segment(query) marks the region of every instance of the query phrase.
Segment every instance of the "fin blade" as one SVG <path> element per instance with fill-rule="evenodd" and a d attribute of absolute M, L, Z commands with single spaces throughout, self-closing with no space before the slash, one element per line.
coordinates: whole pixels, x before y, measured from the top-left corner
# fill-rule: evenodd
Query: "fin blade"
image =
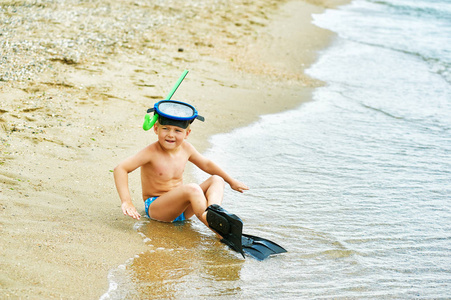
<path fill-rule="evenodd" d="M 254 236 L 253 235 L 243 234 L 244 237 L 251 239 L 255 242 L 257 242 L 260 244 L 262 244 L 267 247 L 271 249 L 274 253 L 274 254 L 283 253 L 287 252 L 287 250 L 281 246 L 274 242 L 260 237 Z"/>
<path fill-rule="evenodd" d="M 263 260 L 271 255 L 275 254 L 284 253 L 288 251 L 276 243 L 269 240 L 255 236 L 243 234 L 242 239 L 242 245 L 244 252 L 257 259 L 258 260 Z"/>
<path fill-rule="evenodd" d="M 268 257 L 270 255 L 267 255 L 255 249 L 251 248 L 243 248 L 244 253 L 250 256 L 259 261 L 261 261 Z"/>

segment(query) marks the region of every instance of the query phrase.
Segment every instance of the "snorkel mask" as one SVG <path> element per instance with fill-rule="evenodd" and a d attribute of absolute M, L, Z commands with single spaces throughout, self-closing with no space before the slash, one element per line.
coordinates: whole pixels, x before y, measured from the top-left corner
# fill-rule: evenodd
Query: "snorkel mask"
<path fill-rule="evenodd" d="M 204 117 L 198 115 L 198 113 L 194 107 L 186 103 L 174 100 L 170 100 L 173 95 L 187 74 L 189 70 L 185 70 L 167 97 L 167 100 L 162 100 L 155 104 L 153 108 L 149 108 L 146 113 L 154 112 L 152 119 L 149 114 L 145 114 L 145 119 L 143 125 L 143 129 L 146 131 L 150 129 L 154 125 L 157 120 L 162 125 L 171 125 L 180 127 L 185 129 L 196 119 L 203 121 L 205 120 Z"/>
<path fill-rule="evenodd" d="M 171 125 L 180 127 L 185 129 L 196 119 L 203 121 L 205 120 L 204 117 L 198 115 L 197 110 L 192 106 L 186 103 L 178 101 L 172 100 L 162 100 L 154 105 L 154 107 L 147 110 L 147 113 L 154 112 L 154 116 L 151 120 L 150 115 L 146 114 L 143 129 L 148 130 L 152 127 L 157 120 L 162 125 Z"/>

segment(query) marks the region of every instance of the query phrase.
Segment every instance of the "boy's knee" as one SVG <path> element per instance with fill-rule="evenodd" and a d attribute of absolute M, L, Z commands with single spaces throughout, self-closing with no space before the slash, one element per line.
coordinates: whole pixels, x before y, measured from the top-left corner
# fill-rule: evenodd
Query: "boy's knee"
<path fill-rule="evenodd" d="M 220 184 L 224 186 L 225 186 L 225 182 L 223 178 L 217 175 L 212 175 L 211 178 L 213 184 Z"/>
<path fill-rule="evenodd" d="M 189 184 L 185 185 L 185 193 L 186 193 L 188 197 L 194 197 L 203 196 L 204 194 L 202 188 L 197 184 L 191 183 L 193 184 Z"/>

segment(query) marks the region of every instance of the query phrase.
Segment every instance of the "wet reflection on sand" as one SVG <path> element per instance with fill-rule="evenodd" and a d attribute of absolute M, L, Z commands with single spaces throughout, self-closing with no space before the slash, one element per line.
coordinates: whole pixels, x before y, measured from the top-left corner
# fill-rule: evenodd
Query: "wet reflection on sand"
<path fill-rule="evenodd" d="M 193 227 L 193 221 L 171 224 L 151 221 L 138 228 L 138 232 L 145 236 L 145 240 L 149 247 L 149 251 L 143 253 L 136 257 L 128 268 L 134 284 L 136 296 L 142 298 L 162 298 L 167 299 L 194 296 L 200 293 L 204 296 L 240 296 L 240 273 L 244 261 L 223 245 L 213 234 L 205 233 L 200 233 L 198 229 Z"/>

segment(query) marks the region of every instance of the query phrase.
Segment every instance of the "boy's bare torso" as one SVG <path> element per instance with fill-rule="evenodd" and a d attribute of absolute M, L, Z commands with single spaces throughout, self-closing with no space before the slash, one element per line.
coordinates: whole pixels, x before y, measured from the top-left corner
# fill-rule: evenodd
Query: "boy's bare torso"
<path fill-rule="evenodd" d="M 145 200 L 150 197 L 160 196 L 165 193 L 183 184 L 183 173 L 190 156 L 189 146 L 185 141 L 182 146 L 175 151 L 165 151 L 157 142 L 150 145 L 144 150 L 142 154 L 148 162 L 141 166 L 141 177 L 143 200 Z"/>

